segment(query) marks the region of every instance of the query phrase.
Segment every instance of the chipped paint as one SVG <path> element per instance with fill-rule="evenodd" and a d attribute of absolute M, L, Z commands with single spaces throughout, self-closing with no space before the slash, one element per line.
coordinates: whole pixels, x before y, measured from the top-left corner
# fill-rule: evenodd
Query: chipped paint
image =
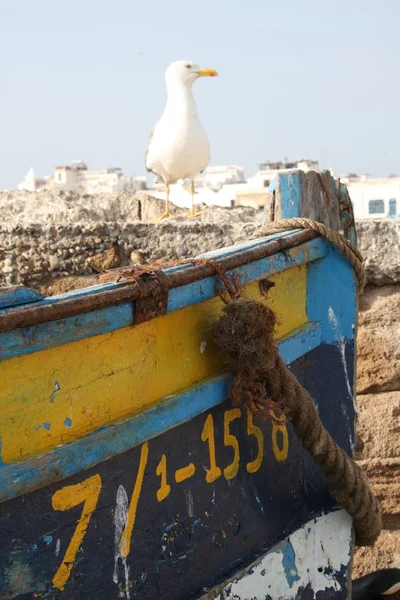
<path fill-rule="evenodd" d="M 50 402 L 53 403 L 55 402 L 55 394 L 61 389 L 58 381 L 55 381 L 53 390 L 52 391 L 50 395 Z"/>
<path fill-rule="evenodd" d="M 207 341 L 202 341 L 200 345 L 200 353 L 203 354 L 205 350 L 207 345 Z"/>
<path fill-rule="evenodd" d="M 333 328 L 336 340 L 336 345 L 340 353 L 347 390 L 349 398 L 352 400 L 354 409 L 356 415 L 358 414 L 355 399 L 349 377 L 346 358 L 346 342 L 344 336 L 341 335 L 338 319 L 332 306 L 329 306 L 328 311 L 328 317 Z M 350 443 L 353 453 L 354 449 L 353 432 L 348 413 L 346 409 L 345 403 L 343 398 L 341 398 L 341 406 L 343 414 L 346 418 L 346 422 L 349 432 Z"/>
<path fill-rule="evenodd" d="M 265 555 L 242 570 L 233 578 L 221 586 L 210 591 L 201 600 L 264 600 L 269 597 L 275 600 L 296 600 L 306 588 L 310 591 L 309 598 L 315 598 L 319 592 L 324 592 L 329 589 L 347 594 L 347 577 L 350 573 L 352 542 L 352 520 L 345 510 L 339 510 L 312 520 L 296 531 L 285 540 L 273 548 Z"/>
<path fill-rule="evenodd" d="M 294 582 L 298 581 L 300 579 L 296 565 L 296 555 L 292 545 L 289 538 L 284 545 L 282 552 L 282 565 L 284 569 L 285 573 L 286 579 L 290 587 L 292 587 Z"/>
<path fill-rule="evenodd" d="M 114 544 L 114 565 L 113 580 L 120 588 L 120 568 L 119 561 L 121 560 L 123 566 L 125 583 L 124 581 L 125 595 L 126 600 L 130 600 L 129 583 L 129 570 L 127 558 L 121 555 L 121 538 L 126 526 L 128 515 L 128 505 L 129 503 L 127 493 L 124 487 L 120 485 L 117 492 L 116 502 L 116 506 L 114 514 L 115 531 Z"/>
<path fill-rule="evenodd" d="M 187 510 L 188 508 L 188 513 L 189 517 L 193 517 L 194 513 L 193 496 L 191 490 L 189 489 L 186 493 L 185 491 Z"/>

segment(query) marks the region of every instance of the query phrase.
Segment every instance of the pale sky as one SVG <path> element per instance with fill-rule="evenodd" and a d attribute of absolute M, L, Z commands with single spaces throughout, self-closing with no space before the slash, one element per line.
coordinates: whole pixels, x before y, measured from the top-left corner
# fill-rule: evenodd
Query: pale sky
<path fill-rule="evenodd" d="M 128 174 L 145 175 L 144 158 L 150 129 L 160 117 L 165 103 L 164 71 L 173 60 L 190 60 L 219 71 L 219 78 L 198 80 L 193 87 L 201 119 L 208 133 L 211 149 L 211 164 L 241 164 L 250 177 L 262 161 L 308 157 L 319 160 L 321 167 L 330 167 L 340 174 L 350 171 L 382 176 L 400 172 L 400 0 L 213 0 L 153 0 L 149 2 L 129 0 L 0 0 L 0 189 L 15 187 L 32 165 L 38 175 L 51 174 L 54 166 L 82 159 L 92 168 L 119 166 Z"/>

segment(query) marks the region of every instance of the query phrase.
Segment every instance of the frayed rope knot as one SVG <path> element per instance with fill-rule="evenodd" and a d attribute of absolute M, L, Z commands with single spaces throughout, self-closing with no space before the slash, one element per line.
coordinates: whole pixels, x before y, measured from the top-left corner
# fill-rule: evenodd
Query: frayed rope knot
<path fill-rule="evenodd" d="M 231 396 L 234 406 L 246 405 L 252 412 L 279 422 L 289 417 L 295 432 L 303 446 L 320 466 L 330 483 L 333 498 L 352 515 L 357 545 L 369 545 L 373 543 L 382 529 L 382 516 L 376 499 L 360 468 L 336 443 L 324 427 L 311 397 L 287 367 L 280 356 L 277 344 L 274 338 L 274 331 L 277 321 L 275 313 L 261 302 L 247 298 L 240 298 L 236 293 L 234 299 L 225 304 L 221 317 L 212 327 L 213 339 L 224 355 L 233 373 Z"/>

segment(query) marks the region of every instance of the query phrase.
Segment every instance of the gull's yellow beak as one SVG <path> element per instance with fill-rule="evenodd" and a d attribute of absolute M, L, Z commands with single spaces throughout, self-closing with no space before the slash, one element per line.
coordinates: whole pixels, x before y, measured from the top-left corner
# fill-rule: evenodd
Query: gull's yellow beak
<path fill-rule="evenodd" d="M 198 73 L 200 77 L 207 77 L 205 76 L 213 77 L 218 76 L 218 72 L 215 70 L 211 69 L 203 68 Z"/>

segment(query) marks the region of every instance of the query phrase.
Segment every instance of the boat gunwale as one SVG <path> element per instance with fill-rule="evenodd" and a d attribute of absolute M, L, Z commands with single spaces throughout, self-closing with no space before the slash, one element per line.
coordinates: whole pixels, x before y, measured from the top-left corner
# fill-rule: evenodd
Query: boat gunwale
<path fill-rule="evenodd" d="M 157 279 L 147 278 L 140 287 L 134 282 L 122 282 L 114 289 L 96 292 L 91 294 L 59 300 L 52 303 L 35 302 L 0 313 L 0 333 L 43 323 L 90 312 L 122 303 L 159 294 L 160 284 Z M 242 249 L 238 245 L 238 252 L 217 259 L 222 268 L 228 271 L 286 250 L 319 237 L 319 234 L 311 230 L 297 230 L 273 239 L 269 239 L 250 248 Z M 189 262 L 164 271 L 166 285 L 169 290 L 202 280 L 215 274 L 215 269 L 211 263 L 193 265 Z"/>

